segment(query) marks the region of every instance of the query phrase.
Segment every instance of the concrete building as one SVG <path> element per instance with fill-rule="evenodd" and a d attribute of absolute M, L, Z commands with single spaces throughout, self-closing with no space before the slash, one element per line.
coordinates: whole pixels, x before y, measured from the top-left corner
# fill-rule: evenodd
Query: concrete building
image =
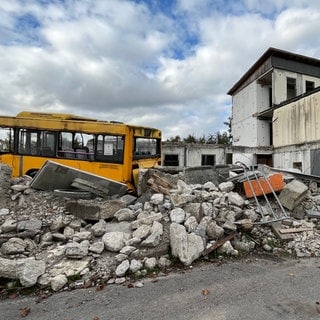
<path fill-rule="evenodd" d="M 164 142 L 162 146 L 162 165 L 165 166 L 188 167 L 192 167 L 209 165 L 226 164 L 228 155 L 231 152 L 227 150 L 225 145 L 213 144 L 204 144 L 182 143 L 174 143 Z"/>
<path fill-rule="evenodd" d="M 248 165 L 263 163 L 271 166 L 284 168 L 299 167 L 306 173 L 315 172 L 311 161 L 312 157 L 317 157 L 320 153 L 319 148 L 320 136 L 318 130 L 319 123 L 314 119 L 319 119 L 318 91 L 317 87 L 320 86 L 320 60 L 273 48 L 269 48 L 227 93 L 232 96 L 232 109 L 233 163 L 240 161 Z M 304 126 L 300 123 L 303 118 L 305 122 Z M 311 144 L 314 151 L 310 151 Z M 315 117 L 312 122 L 310 117 Z"/>

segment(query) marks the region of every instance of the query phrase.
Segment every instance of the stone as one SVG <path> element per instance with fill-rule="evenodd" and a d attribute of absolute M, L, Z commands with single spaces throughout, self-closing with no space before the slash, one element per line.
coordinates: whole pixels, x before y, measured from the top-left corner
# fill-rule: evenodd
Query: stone
<path fill-rule="evenodd" d="M 134 251 L 136 250 L 136 247 L 132 246 L 129 246 L 127 245 L 123 247 L 120 251 L 121 254 L 124 254 L 128 256 Z"/>
<path fill-rule="evenodd" d="M 201 253 L 204 251 L 205 247 L 203 241 L 201 237 L 195 234 L 187 234 L 185 227 L 181 225 L 173 222 L 170 226 L 170 243 L 172 255 L 178 257 L 183 264 L 187 266 L 191 264 L 195 260 L 200 257 Z"/>
<path fill-rule="evenodd" d="M 224 234 L 224 228 L 223 228 L 218 225 L 217 225 L 216 221 L 213 221 L 209 222 L 206 228 L 206 233 L 209 239 L 213 239 L 216 240 L 222 238 Z"/>
<path fill-rule="evenodd" d="M 39 219 L 33 218 L 31 218 L 31 219 L 23 221 L 18 222 L 17 225 L 17 232 L 30 231 L 35 234 L 39 233 L 41 229 L 42 225 L 42 223 Z"/>
<path fill-rule="evenodd" d="M 284 187 L 281 191 L 279 196 L 279 200 L 284 207 L 290 210 L 293 210 L 306 196 L 308 191 L 308 187 L 304 184 L 301 182 L 297 180 L 293 180 Z"/>
<path fill-rule="evenodd" d="M 143 265 L 141 261 L 140 260 L 132 259 L 130 263 L 130 267 L 129 268 L 132 273 L 135 273 L 141 269 L 142 269 Z"/>
<path fill-rule="evenodd" d="M 102 238 L 103 243 L 104 241 L 105 249 L 112 252 L 119 252 L 125 245 L 125 241 L 128 240 L 128 235 L 123 232 L 108 232 L 110 233 L 105 233 Z"/>
<path fill-rule="evenodd" d="M 187 203 L 183 208 L 186 213 L 186 214 L 190 214 L 190 215 L 195 217 L 197 219 L 198 223 L 200 222 L 203 216 L 203 214 L 200 209 L 201 205 L 202 204 L 193 202 L 191 203 Z"/>
<path fill-rule="evenodd" d="M 19 277 L 20 282 L 22 286 L 26 287 L 30 287 L 34 286 L 37 282 L 38 278 L 45 273 L 46 267 L 45 262 L 40 260 L 28 259 L 25 264 Z"/>
<path fill-rule="evenodd" d="M 141 242 L 141 245 L 148 247 L 155 247 L 159 245 L 163 231 L 163 226 L 160 222 L 156 221 L 155 220 L 151 228 L 151 233 L 145 240 Z"/>
<path fill-rule="evenodd" d="M 197 230 L 198 224 L 197 219 L 193 216 L 191 216 L 185 221 L 184 225 L 188 233 L 195 232 L 196 228 Z"/>
<path fill-rule="evenodd" d="M 207 182 L 203 185 L 203 187 L 204 189 L 210 191 L 218 191 L 218 188 L 217 187 L 213 182 L 209 181 Z"/>
<path fill-rule="evenodd" d="M 17 225 L 17 224 L 16 220 L 12 219 L 13 218 L 9 218 L 4 221 L 4 222 L 1 226 L 1 233 L 9 233 L 13 231 L 16 231 Z"/>
<path fill-rule="evenodd" d="M 157 259 L 154 257 L 150 257 L 152 258 L 146 258 L 144 262 L 144 267 L 147 269 L 152 270 L 156 268 L 157 266 Z"/>
<path fill-rule="evenodd" d="M 142 218 L 138 218 L 137 220 L 132 222 L 131 225 L 132 229 L 136 229 L 140 226 L 145 224 L 150 225 L 152 225 L 154 221 L 161 221 L 162 217 L 162 215 L 159 211 L 158 213 L 153 213 L 149 215 Z"/>
<path fill-rule="evenodd" d="M 232 256 L 238 256 L 239 253 L 238 250 L 234 249 L 230 241 L 228 239 L 222 246 L 218 248 L 218 253 L 223 254 L 229 255 Z"/>
<path fill-rule="evenodd" d="M 214 211 L 213 212 L 213 207 L 212 203 L 207 202 L 203 202 L 201 205 L 200 209 L 203 216 L 213 216 L 211 217 L 215 218 Z"/>
<path fill-rule="evenodd" d="M 63 231 L 63 235 L 67 238 L 65 239 L 71 239 L 75 233 L 75 230 L 69 226 L 66 226 Z"/>
<path fill-rule="evenodd" d="M 0 216 L 4 216 L 9 214 L 10 212 L 10 210 L 6 208 L 2 208 L 1 210 L 0 208 Z"/>
<path fill-rule="evenodd" d="M 107 224 L 105 220 L 101 219 L 91 227 L 91 231 L 93 235 L 93 236 L 97 237 L 101 237 L 106 232 L 106 228 Z"/>
<path fill-rule="evenodd" d="M 131 209 L 127 208 L 124 208 L 119 210 L 115 213 L 114 218 L 116 218 L 119 222 L 124 221 L 131 221 L 135 219 L 135 215 L 133 211 Z"/>
<path fill-rule="evenodd" d="M 140 226 L 132 233 L 132 237 L 142 239 L 144 239 L 150 235 L 151 231 L 151 226 L 149 225 L 145 225 L 145 224 Z"/>
<path fill-rule="evenodd" d="M 102 241 L 99 241 L 92 243 L 89 247 L 88 249 L 89 251 L 97 254 L 101 254 L 104 250 L 104 243 Z"/>
<path fill-rule="evenodd" d="M 223 225 L 222 227 L 225 229 L 232 231 L 236 231 L 237 229 L 237 225 L 231 221 L 226 221 Z"/>
<path fill-rule="evenodd" d="M 128 270 L 130 266 L 130 264 L 129 260 L 125 260 L 123 261 L 122 261 L 120 265 L 118 265 L 115 271 L 115 275 L 118 277 L 123 277 L 126 273 Z"/>
<path fill-rule="evenodd" d="M 180 224 L 184 222 L 185 218 L 186 215 L 184 210 L 181 208 L 176 208 L 170 211 L 170 218 L 171 222 L 178 223 Z"/>
<path fill-rule="evenodd" d="M 67 283 L 68 281 L 67 277 L 63 274 L 60 274 L 52 278 L 50 282 L 52 290 L 54 291 L 58 291 L 64 287 Z"/>
<path fill-rule="evenodd" d="M 158 261 L 158 265 L 161 269 L 162 268 L 170 267 L 171 263 L 171 261 L 166 257 L 160 257 Z"/>
<path fill-rule="evenodd" d="M 88 246 L 81 243 L 80 244 L 77 242 L 70 242 L 72 243 L 67 243 L 66 248 L 65 254 L 67 258 L 72 259 L 81 259 L 86 256 L 88 255 Z"/>
<path fill-rule="evenodd" d="M 220 186 L 218 186 L 220 191 L 225 192 L 229 192 L 233 190 L 234 189 L 234 185 L 233 182 L 229 181 L 230 182 L 223 182 L 218 185 Z"/>
<path fill-rule="evenodd" d="M 152 195 L 150 199 L 150 202 L 155 205 L 159 205 L 163 204 L 164 200 L 164 195 L 160 193 L 156 193 Z"/>
<path fill-rule="evenodd" d="M 78 242 L 85 240 L 90 240 L 92 237 L 92 235 L 90 231 L 81 231 L 77 232 L 73 235 L 72 240 Z"/>
<path fill-rule="evenodd" d="M 229 192 L 228 195 L 228 201 L 232 204 L 237 205 L 235 206 L 242 207 L 245 203 L 245 201 L 238 193 L 234 192 Z"/>
<path fill-rule="evenodd" d="M 26 242 L 22 239 L 13 237 L 14 238 L 10 238 L 7 242 L 3 243 L 0 250 L 3 255 L 11 255 L 25 252 L 27 246 Z"/>

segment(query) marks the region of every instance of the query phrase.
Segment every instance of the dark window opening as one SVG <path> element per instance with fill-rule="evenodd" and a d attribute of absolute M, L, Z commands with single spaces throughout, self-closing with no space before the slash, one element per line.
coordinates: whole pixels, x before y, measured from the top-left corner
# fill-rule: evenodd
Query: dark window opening
<path fill-rule="evenodd" d="M 293 168 L 296 169 L 300 170 L 302 173 L 302 162 L 293 162 Z"/>
<path fill-rule="evenodd" d="M 296 97 L 297 93 L 296 95 L 296 80 L 295 78 L 291 78 L 287 77 L 287 99 L 290 99 Z"/>
<path fill-rule="evenodd" d="M 203 166 L 208 165 L 214 166 L 215 164 L 215 155 L 209 155 L 203 154 L 205 155 L 202 155 L 201 165 Z"/>
<path fill-rule="evenodd" d="M 257 164 L 264 164 L 269 166 L 272 167 L 273 165 L 272 155 L 270 155 L 258 154 L 257 156 L 256 154 Z"/>
<path fill-rule="evenodd" d="M 307 81 L 305 82 L 306 88 L 306 92 L 307 92 L 311 91 L 315 89 L 315 82 L 311 81 Z"/>
<path fill-rule="evenodd" d="M 179 158 L 177 154 L 168 154 L 164 155 L 164 166 L 179 166 Z"/>

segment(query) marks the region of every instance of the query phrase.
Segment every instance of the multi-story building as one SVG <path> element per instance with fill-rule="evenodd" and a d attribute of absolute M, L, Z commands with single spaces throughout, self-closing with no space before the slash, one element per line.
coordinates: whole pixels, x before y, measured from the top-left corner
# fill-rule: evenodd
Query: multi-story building
<path fill-rule="evenodd" d="M 320 140 L 319 124 L 320 120 L 320 108 L 318 99 L 320 82 L 320 60 L 313 58 L 273 48 L 269 48 L 227 93 L 232 96 L 232 121 L 233 149 L 233 163 L 240 161 L 249 166 L 262 163 L 277 167 L 297 167 L 306 173 L 315 173 L 310 169 L 314 167 L 310 160 L 320 154 L 320 150 L 317 144 Z M 305 122 L 303 127 L 301 121 Z M 286 109 L 286 116 L 283 115 Z"/>

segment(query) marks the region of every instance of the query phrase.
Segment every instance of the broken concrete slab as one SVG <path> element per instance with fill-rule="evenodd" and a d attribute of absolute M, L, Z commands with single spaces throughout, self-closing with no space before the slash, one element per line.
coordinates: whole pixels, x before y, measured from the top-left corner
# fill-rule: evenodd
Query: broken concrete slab
<path fill-rule="evenodd" d="M 219 183 L 219 179 L 217 170 L 212 166 L 202 166 L 198 167 L 187 167 L 183 169 L 184 181 L 188 184 L 203 184 L 209 181 L 213 182 L 216 185 L 220 184 Z"/>
<path fill-rule="evenodd" d="M 104 194 L 109 196 L 116 195 L 121 196 L 125 194 L 127 190 L 127 186 L 125 184 L 109 179 L 96 175 L 61 164 L 51 161 L 46 161 L 31 182 L 30 186 L 35 189 L 50 191 L 57 189 L 66 189 L 71 188 L 72 184 L 75 179 L 81 179 L 90 182 L 91 187 L 98 191 L 104 190 Z"/>
<path fill-rule="evenodd" d="M 308 187 L 303 183 L 297 180 L 294 180 L 287 184 L 283 190 L 281 192 L 279 196 L 279 200 L 284 207 L 290 210 L 293 210 L 305 197 L 307 193 L 308 189 Z"/>
<path fill-rule="evenodd" d="M 319 211 L 311 210 L 306 210 L 307 216 L 309 218 L 315 218 L 320 219 L 320 213 Z"/>

